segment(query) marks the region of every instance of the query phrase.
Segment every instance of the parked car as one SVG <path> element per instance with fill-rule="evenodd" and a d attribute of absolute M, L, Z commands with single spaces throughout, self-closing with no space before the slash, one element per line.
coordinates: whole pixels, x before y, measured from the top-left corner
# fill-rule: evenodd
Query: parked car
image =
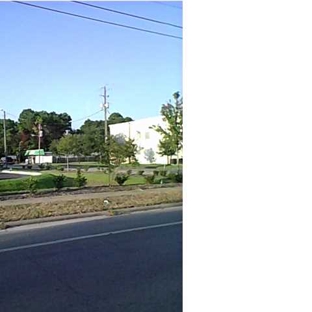
<path fill-rule="evenodd" d="M 8 157 L 2 157 L 1 159 L 1 163 L 4 164 L 5 163 L 10 164 L 14 164 L 14 161 L 12 157 L 6 156 Z M 6 158 L 6 162 L 5 160 Z"/>

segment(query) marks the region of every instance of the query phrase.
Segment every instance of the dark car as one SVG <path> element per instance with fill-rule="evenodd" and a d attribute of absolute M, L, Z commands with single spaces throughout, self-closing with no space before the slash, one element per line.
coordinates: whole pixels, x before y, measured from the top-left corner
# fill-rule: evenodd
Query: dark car
<path fill-rule="evenodd" d="M 4 164 L 5 163 L 10 164 L 14 164 L 14 161 L 12 157 L 6 156 L 8 157 L 2 157 L 1 159 L 1 163 Z"/>

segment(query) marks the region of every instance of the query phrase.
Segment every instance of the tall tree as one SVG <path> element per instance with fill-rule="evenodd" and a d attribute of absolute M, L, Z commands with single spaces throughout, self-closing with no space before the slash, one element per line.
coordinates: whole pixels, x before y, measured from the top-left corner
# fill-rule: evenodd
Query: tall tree
<path fill-rule="evenodd" d="M 163 104 L 161 110 L 161 114 L 163 117 L 163 119 L 166 123 L 166 127 L 158 126 L 152 126 L 151 128 L 160 133 L 162 137 L 159 143 L 160 151 L 163 155 L 172 156 L 172 153 L 174 150 L 177 157 L 177 164 L 179 164 L 179 152 L 183 147 L 183 98 L 181 98 L 179 92 L 174 92 L 173 97 L 175 102 L 172 105 L 170 99 L 167 104 Z"/>
<path fill-rule="evenodd" d="M 101 155 L 102 155 L 103 151 L 104 139 L 104 121 L 96 121 L 86 120 L 84 124 L 82 125 L 80 129 L 82 137 L 82 144 L 83 154 L 86 155 L 90 155 L 93 153 L 97 153 Z"/>
<path fill-rule="evenodd" d="M 47 150 L 50 148 L 50 145 L 53 140 L 57 140 L 61 138 L 67 130 L 71 130 L 71 117 L 66 113 L 56 114 L 58 113 L 52 112 L 51 113 L 44 111 L 34 111 L 30 109 L 26 109 L 21 112 L 19 119 L 19 126 L 22 138 L 23 145 L 30 149 L 38 147 L 38 136 L 39 132 L 38 125 L 41 124 L 42 128 L 43 135 L 41 138 L 41 147 Z"/>
<path fill-rule="evenodd" d="M 6 139 L 7 151 L 8 155 L 17 155 L 19 150 L 19 139 L 20 139 L 18 127 L 18 123 L 10 119 L 6 119 Z M 1 118 L 0 123 L 0 153 L 4 155 L 4 132 L 3 121 Z"/>

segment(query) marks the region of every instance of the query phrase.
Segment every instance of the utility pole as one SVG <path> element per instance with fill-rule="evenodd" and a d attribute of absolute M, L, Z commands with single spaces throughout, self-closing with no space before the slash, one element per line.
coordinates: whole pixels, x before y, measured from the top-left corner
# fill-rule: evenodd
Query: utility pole
<path fill-rule="evenodd" d="M 41 162 L 40 159 L 40 150 L 41 136 L 42 132 L 41 129 L 41 125 L 39 122 L 38 127 L 38 145 L 39 161 L 39 166 Z"/>
<path fill-rule="evenodd" d="M 104 137 L 105 147 L 107 148 L 108 172 L 108 183 L 109 187 L 111 183 L 111 176 L 110 153 L 110 149 L 108 135 L 108 131 L 107 112 L 108 106 L 107 99 L 106 86 L 104 86 L 103 95 L 103 101 L 104 119 Z"/>
<path fill-rule="evenodd" d="M 4 139 L 4 147 L 5 163 L 5 167 L 7 167 L 7 149 L 6 134 L 6 114 L 5 110 L 1 109 L 1 110 L 3 113 L 3 123 Z"/>

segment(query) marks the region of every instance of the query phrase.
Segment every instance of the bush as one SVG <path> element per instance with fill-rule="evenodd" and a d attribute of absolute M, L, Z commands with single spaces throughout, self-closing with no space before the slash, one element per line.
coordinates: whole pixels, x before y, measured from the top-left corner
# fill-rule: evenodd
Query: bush
<path fill-rule="evenodd" d="M 38 188 L 38 180 L 33 177 L 29 177 L 26 181 L 26 185 L 27 191 L 28 189 L 31 194 L 35 194 L 37 192 Z"/>
<path fill-rule="evenodd" d="M 51 170 L 53 167 L 51 164 L 47 163 L 45 165 L 46 170 Z"/>
<path fill-rule="evenodd" d="M 64 167 L 59 165 L 57 167 L 56 165 L 56 170 L 60 171 L 64 171 Z"/>
<path fill-rule="evenodd" d="M 86 166 L 83 166 L 84 171 L 87 172 L 89 170 L 90 166 L 88 165 L 84 165 Z"/>
<path fill-rule="evenodd" d="M 87 183 L 87 178 L 84 176 L 82 174 L 80 169 L 77 169 L 77 171 L 75 181 L 77 186 L 80 187 L 85 186 Z"/>
<path fill-rule="evenodd" d="M 45 164 L 39 164 L 38 167 L 42 170 L 46 169 L 45 168 Z"/>
<path fill-rule="evenodd" d="M 167 176 L 172 182 L 181 183 L 183 182 L 183 176 L 182 172 L 178 172 L 174 173 L 169 173 Z"/>
<path fill-rule="evenodd" d="M 159 171 L 158 170 L 154 170 L 153 173 L 155 176 L 159 175 Z"/>
<path fill-rule="evenodd" d="M 176 173 L 175 177 L 175 181 L 178 183 L 182 183 L 183 181 L 183 176 L 182 172 L 177 172 L 179 173 Z"/>
<path fill-rule="evenodd" d="M 115 177 L 115 181 L 120 185 L 123 185 L 128 179 L 129 177 L 130 176 L 124 173 L 117 173 Z"/>
<path fill-rule="evenodd" d="M 132 170 L 130 169 L 128 171 L 127 169 L 127 174 L 129 177 L 132 173 Z"/>
<path fill-rule="evenodd" d="M 159 170 L 159 175 L 165 177 L 167 175 L 167 171 L 165 170 Z"/>
<path fill-rule="evenodd" d="M 41 170 L 51 170 L 52 169 L 52 165 L 48 163 L 43 163 L 38 165 Z"/>
<path fill-rule="evenodd" d="M 53 178 L 53 182 L 56 189 L 58 190 L 64 187 L 64 183 L 66 179 L 66 178 L 62 173 L 61 175 L 55 176 Z"/>
<path fill-rule="evenodd" d="M 148 184 L 153 184 L 155 180 L 155 175 L 154 174 L 152 175 L 146 175 L 144 176 L 145 180 Z"/>
<path fill-rule="evenodd" d="M 139 170 L 138 173 L 138 175 L 143 175 L 144 171 L 145 170 Z"/>

